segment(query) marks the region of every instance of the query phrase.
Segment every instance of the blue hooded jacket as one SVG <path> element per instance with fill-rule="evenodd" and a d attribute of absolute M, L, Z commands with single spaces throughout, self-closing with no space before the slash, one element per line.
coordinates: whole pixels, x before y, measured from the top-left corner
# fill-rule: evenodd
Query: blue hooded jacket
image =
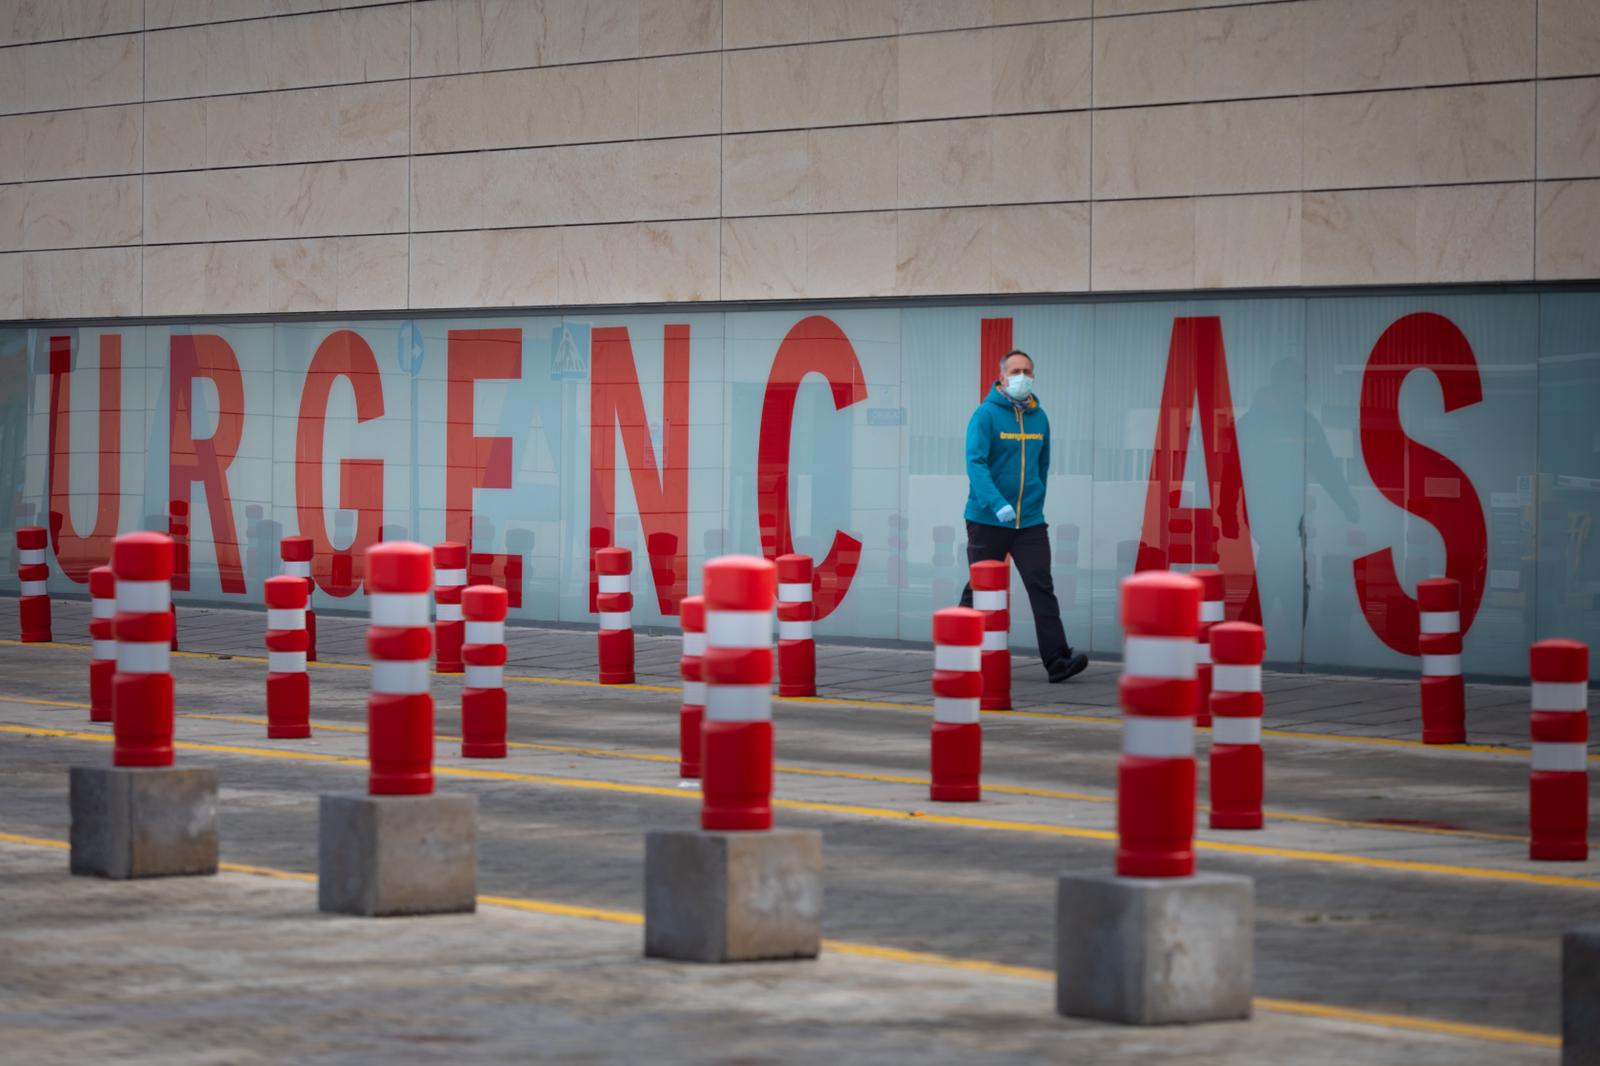
<path fill-rule="evenodd" d="M 965 510 L 966 520 L 996 526 L 1010 525 L 1020 529 L 1045 523 L 1043 508 L 1050 457 L 1050 431 L 1047 416 L 1032 395 L 1019 409 L 996 384 L 973 413 L 966 433 L 966 467 L 969 480 L 969 495 Z M 1018 513 L 1012 523 L 1002 523 L 995 513 L 1007 503 Z"/>

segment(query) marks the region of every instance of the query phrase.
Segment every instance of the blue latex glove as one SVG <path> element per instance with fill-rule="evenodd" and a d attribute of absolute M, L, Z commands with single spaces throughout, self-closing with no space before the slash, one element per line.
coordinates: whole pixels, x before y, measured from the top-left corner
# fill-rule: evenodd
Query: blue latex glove
<path fill-rule="evenodd" d="M 1009 524 L 1014 522 L 1016 518 L 1016 511 L 1010 504 L 1006 504 L 999 508 L 995 513 L 998 520 L 1003 523 Z"/>

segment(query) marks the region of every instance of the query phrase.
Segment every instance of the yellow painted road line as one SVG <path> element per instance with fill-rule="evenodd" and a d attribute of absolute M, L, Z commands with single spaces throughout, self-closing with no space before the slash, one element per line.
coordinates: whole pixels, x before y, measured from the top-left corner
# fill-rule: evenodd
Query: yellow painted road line
<path fill-rule="evenodd" d="M 1559 1049 L 1560 1037 L 1517 1029 L 1446 1021 L 1277 998 L 1255 997 L 1252 1004 L 1259 1010 L 1470 1039 Z M 821 946 L 828 952 L 900 963 L 952 969 L 968 972 L 1041 981 L 1055 981 L 1056 973 L 1046 969 L 824 938 Z M 637 926 L 643 926 L 643 916 L 636 912 L 506 896 L 478 895 L 479 904 L 555 916 Z M 219 870 L 313 884 L 317 875 L 249 864 L 222 862 Z M 64 850 L 69 847 L 66 841 L 0 832 L 0 842 Z"/>
<path fill-rule="evenodd" d="M 1418 740 L 1395 738 L 1356 736 L 1269 728 L 1262 730 L 1262 735 L 1279 739 L 1355 745 L 1419 749 L 1431 752 L 1455 752 L 1529 759 L 1529 749 L 1502 745 L 1476 744 L 1426 744 Z M 928 715 L 933 711 L 929 705 L 828 697 L 781 697 L 774 694 L 773 699 L 780 702 L 897 711 Z M 1118 713 L 1095 715 L 1048 711 L 984 711 L 985 716 L 1050 721 L 1061 721 L 1119 729 L 1122 721 Z M 505 680 L 529 684 L 641 691 L 665 694 L 681 694 L 681 687 L 642 684 L 624 685 L 604 685 L 594 680 L 527 675 L 507 675 Z M 174 652 L 174 656 L 262 664 L 268 661 L 263 657 L 201 652 Z M 87 651 L 90 646 L 58 642 L 24 644 L 14 639 L 0 639 L 0 644 L 36 648 L 60 648 Z M 308 666 L 353 670 L 370 670 L 370 664 L 316 660 Z M 1587 760 L 1600 765 L 1600 753 L 1590 753 Z M 435 672 L 434 676 L 447 677 L 461 676 Z"/>
<path fill-rule="evenodd" d="M 1481 881 L 1600 891 L 1600 879 L 1347 854 L 1314 850 L 1195 839 L 1194 849 L 1255 858 L 1283 859 L 1408 874 L 1421 874 Z M 954 827 L 1114 843 L 1118 834 L 1111 830 L 945 814 L 863 805 L 773 798 L 772 807 L 828 815 L 845 815 Z M 554 775 L 449 766 L 435 766 L 436 775 L 479 780 L 516 781 L 557 787 L 697 801 L 698 793 L 676 788 L 563 777 Z M 176 740 L 174 748 L 215 753 L 367 767 L 367 759 L 320 753 Z M 0 733 L 106 743 L 113 740 L 111 734 L 8 724 L 0 724 Z"/>
<path fill-rule="evenodd" d="M 1408 825 L 1270 810 L 1264 812 L 1266 819 L 1346 828 L 1487 840 L 1511 843 L 1527 843 L 1527 837 L 1493 832 Z M 651 753 L 507 740 L 507 748 L 589 757 L 677 764 L 677 756 Z M 779 765 L 774 766 L 775 773 L 926 787 L 930 783 L 927 778 L 912 776 Z M 1000 794 L 1095 803 L 1115 803 L 1115 797 L 1110 795 L 999 784 L 985 784 L 985 791 Z M 178 712 L 179 718 L 257 725 L 265 725 L 265 717 L 195 712 Z M 88 709 L 86 704 L 0 694 L 0 701 Z M 312 722 L 312 730 L 358 734 L 368 733 L 368 727 L 319 721 Z M 460 737 L 440 733 L 434 737 L 436 742 L 459 743 Z M 1209 810 L 1209 805 L 1202 804 L 1196 809 Z"/>

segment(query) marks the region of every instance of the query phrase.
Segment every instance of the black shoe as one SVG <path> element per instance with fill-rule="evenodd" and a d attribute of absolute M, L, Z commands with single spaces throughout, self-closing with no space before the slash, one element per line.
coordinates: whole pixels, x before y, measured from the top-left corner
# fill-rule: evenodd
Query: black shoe
<path fill-rule="evenodd" d="M 1054 660 L 1048 668 L 1049 683 L 1061 683 L 1080 673 L 1086 668 L 1088 661 L 1086 654 L 1078 652 Z"/>

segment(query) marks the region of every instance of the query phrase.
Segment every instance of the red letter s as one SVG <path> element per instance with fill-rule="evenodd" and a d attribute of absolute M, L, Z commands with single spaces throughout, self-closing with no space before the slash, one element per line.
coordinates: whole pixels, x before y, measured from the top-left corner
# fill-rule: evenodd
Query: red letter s
<path fill-rule="evenodd" d="M 1405 315 L 1387 328 L 1374 346 L 1364 373 L 1360 404 L 1360 435 L 1363 457 L 1375 485 L 1390 501 L 1436 527 L 1446 545 L 1446 575 L 1459 581 L 1462 588 L 1461 621 L 1463 635 L 1469 630 L 1483 594 L 1487 562 L 1487 535 L 1481 503 L 1469 479 L 1452 461 L 1407 437 L 1400 424 L 1399 399 L 1402 383 L 1413 370 L 1429 369 L 1439 378 L 1446 413 L 1481 402 L 1482 390 L 1474 353 L 1464 335 L 1449 319 L 1430 312 Z M 1390 548 L 1355 559 L 1353 566 L 1357 595 L 1370 627 L 1387 646 L 1406 655 L 1418 655 L 1419 616 L 1417 604 L 1400 585 Z"/>

